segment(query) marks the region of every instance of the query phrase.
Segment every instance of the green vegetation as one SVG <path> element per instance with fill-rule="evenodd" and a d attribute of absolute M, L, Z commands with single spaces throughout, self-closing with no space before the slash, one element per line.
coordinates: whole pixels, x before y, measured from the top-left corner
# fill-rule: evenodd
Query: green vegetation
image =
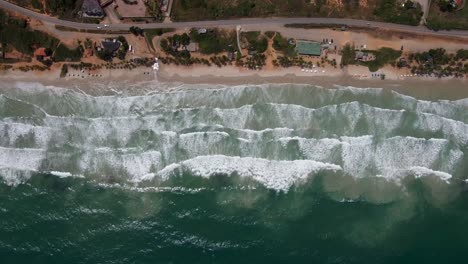
<path fill-rule="evenodd" d="M 268 31 L 264 33 L 266 34 L 265 35 L 270 39 L 272 39 L 274 36 L 276 32 L 272 31 Z"/>
<path fill-rule="evenodd" d="M 199 42 L 199 49 L 201 53 L 206 54 L 217 54 L 221 52 L 228 51 L 236 51 L 236 33 L 233 31 L 225 31 L 217 29 L 212 30 L 208 30 L 208 32 L 203 34 L 199 34 L 196 29 L 190 32 L 190 38 L 195 42 Z"/>
<path fill-rule="evenodd" d="M 248 49 L 254 51 L 258 53 L 262 53 L 265 52 L 268 47 L 268 39 L 264 36 L 258 31 L 252 31 L 248 32 L 242 32 L 241 35 L 241 41 L 248 44 Z"/>
<path fill-rule="evenodd" d="M 366 51 L 372 53 L 377 57 L 374 61 L 365 62 L 361 62 L 362 66 L 363 65 L 369 66 L 368 67 L 371 72 L 375 72 L 386 65 L 389 64 L 393 63 L 401 56 L 402 52 L 400 51 L 389 48 L 384 47 L 376 51 Z"/>
<path fill-rule="evenodd" d="M 383 21 L 388 22 L 402 24 L 411 25 L 415 26 L 420 24 L 421 18 L 423 14 L 421 6 L 419 3 L 412 2 L 411 0 L 407 0 L 403 5 L 397 0 L 380 0 L 378 5 L 374 12 L 375 15 L 383 20 Z"/>
<path fill-rule="evenodd" d="M 372 17 L 372 8 L 377 0 L 369 0 L 367 5 L 361 6 L 357 0 L 347 1 L 340 1 L 341 6 L 337 6 L 336 1 L 329 3 L 329 0 L 318 0 L 314 1 L 304 0 L 239 0 L 235 1 L 229 0 L 174 0 L 172 15 L 173 21 L 187 21 L 204 20 L 223 19 L 241 17 L 267 17 L 272 16 L 295 17 L 348 17 L 364 19 Z"/>
<path fill-rule="evenodd" d="M 461 49 L 457 51 L 455 58 L 457 60 L 468 60 L 468 50 L 462 49 Z"/>
<path fill-rule="evenodd" d="M 356 57 L 355 47 L 350 45 L 351 44 L 346 44 L 343 48 L 341 52 L 342 57 L 341 60 L 341 66 L 345 66 L 354 64 L 355 62 L 355 55 Z"/>
<path fill-rule="evenodd" d="M 174 58 L 179 59 L 188 59 L 191 57 L 190 52 L 185 49 L 185 48 L 190 42 L 190 38 L 188 34 L 185 33 L 181 35 L 176 34 L 167 38 L 168 39 L 163 39 L 160 44 L 162 49 L 168 54 L 172 55 Z"/>
<path fill-rule="evenodd" d="M 63 44 L 60 44 L 55 51 L 53 57 L 55 62 L 66 61 L 80 61 L 82 57 L 83 53 L 83 48 L 80 44 L 76 49 L 70 49 Z"/>
<path fill-rule="evenodd" d="M 32 55 L 36 48 L 42 47 L 51 49 L 55 49 L 59 41 L 55 38 L 47 34 L 40 31 L 34 30 L 30 30 L 25 20 L 17 19 L 11 17 L 1 10 L 0 11 L 0 43 L 4 46 L 11 45 L 15 49 L 24 54 L 28 55 Z"/>
<path fill-rule="evenodd" d="M 152 16 L 162 20 L 162 15 L 160 11 L 160 7 L 161 1 L 159 0 L 147 0 L 149 1 L 145 1 L 146 9 L 146 13 L 150 16 Z"/>
<path fill-rule="evenodd" d="M 54 16 L 58 16 L 59 18 L 66 19 L 72 19 L 77 17 L 82 5 L 83 1 L 84 0 L 56 0 L 52 1 L 47 1 L 46 6 L 46 13 L 51 14 Z"/>
<path fill-rule="evenodd" d="M 101 34 L 128 34 L 129 32 L 130 31 L 118 30 L 110 30 L 104 29 L 106 30 L 98 29 L 77 29 L 75 28 L 58 25 L 54 25 L 56 29 L 61 31 L 78 32 L 92 33 Z"/>
<path fill-rule="evenodd" d="M 144 34 L 144 30 L 138 27 L 134 26 L 133 26 L 129 28 L 129 30 L 133 35 L 138 36 L 143 36 Z"/>
<path fill-rule="evenodd" d="M 118 36 L 117 39 L 120 43 L 121 41 L 121 45 L 116 55 L 120 60 L 124 60 L 129 48 L 128 42 L 127 42 L 126 38 L 122 36 Z"/>
<path fill-rule="evenodd" d="M 42 12 L 44 11 L 43 8 L 42 2 L 39 0 L 32 0 L 31 3 L 32 7 L 37 10 L 41 10 L 39 11 Z"/>
<path fill-rule="evenodd" d="M 464 30 L 468 30 L 468 6 L 466 3 L 464 8 L 460 10 L 455 10 L 451 7 L 444 8 L 443 6 L 448 2 L 444 0 L 435 0 L 430 2 L 431 4 L 427 21 L 427 26 L 432 29 L 437 30 L 445 29 L 446 30 L 455 29 Z"/>
<path fill-rule="evenodd" d="M 295 45 L 289 43 L 288 39 L 283 37 L 279 32 L 276 32 L 276 33 L 273 39 L 273 45 L 272 45 L 275 50 L 281 52 L 287 57 L 293 57 L 297 54 L 296 53 L 294 49 Z"/>
<path fill-rule="evenodd" d="M 65 77 L 68 72 L 68 66 L 67 64 L 63 64 L 61 69 L 60 76 L 61 78 Z"/>
<path fill-rule="evenodd" d="M 438 77 L 451 76 L 462 77 L 468 73 L 468 50 L 462 49 L 458 50 L 456 54 L 448 54 L 445 49 L 441 48 L 436 49 L 432 49 L 428 51 L 424 52 L 411 54 L 408 58 L 410 63 L 415 62 L 416 64 L 411 67 L 412 74 L 425 74 L 434 75 Z"/>
<path fill-rule="evenodd" d="M 343 48 L 341 52 L 342 57 L 341 60 L 341 66 L 354 65 L 358 64 L 367 66 L 372 73 L 378 70 L 388 64 L 393 64 L 401 56 L 402 52 L 400 51 L 385 47 L 382 48 L 376 51 L 368 50 L 362 52 L 373 53 L 375 56 L 375 60 L 371 61 L 361 62 L 356 60 L 356 52 L 355 47 L 347 43 Z"/>
<path fill-rule="evenodd" d="M 153 44 L 153 38 L 157 36 L 161 36 L 162 34 L 175 31 L 175 30 L 171 28 L 167 28 L 165 29 L 145 29 L 144 31 L 144 35 L 146 39 L 147 42 L 152 49 L 155 50 L 155 48 Z"/>

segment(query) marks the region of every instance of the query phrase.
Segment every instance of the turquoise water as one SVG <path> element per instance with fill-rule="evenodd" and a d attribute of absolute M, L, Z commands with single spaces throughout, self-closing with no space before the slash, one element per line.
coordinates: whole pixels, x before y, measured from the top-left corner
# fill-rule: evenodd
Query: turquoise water
<path fill-rule="evenodd" d="M 466 191 L 468 128 L 468 102 L 464 99 L 427 101 L 384 89 L 363 89 L 338 86 L 326 89 L 308 85 L 273 85 L 221 87 L 195 85 L 163 88 L 150 84 L 86 94 L 79 90 L 70 90 L 27 83 L 3 84 L 0 99 L 0 259 L 4 263 L 261 263 L 432 263 L 465 261 L 467 249 L 468 196 Z"/>

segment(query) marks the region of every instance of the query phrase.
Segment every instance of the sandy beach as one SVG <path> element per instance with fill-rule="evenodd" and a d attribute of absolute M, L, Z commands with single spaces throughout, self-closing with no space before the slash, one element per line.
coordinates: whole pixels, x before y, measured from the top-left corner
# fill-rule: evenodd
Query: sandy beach
<path fill-rule="evenodd" d="M 0 79 L 5 82 L 38 82 L 42 84 L 66 88 L 76 88 L 89 91 L 91 87 L 97 87 L 104 90 L 111 84 L 137 84 L 141 82 L 154 82 L 158 85 L 164 84 L 166 86 L 185 84 L 251 85 L 258 84 L 290 83 L 295 84 L 309 84 L 327 87 L 332 87 L 336 85 L 366 88 L 390 88 L 411 95 L 419 95 L 429 99 L 443 97 L 449 99 L 468 97 L 468 79 L 421 77 L 410 76 L 409 69 L 398 70 L 391 67 L 386 67 L 378 71 L 379 74 L 385 74 L 385 80 L 374 76 L 365 67 L 351 66 L 344 69 L 329 67 L 313 69 L 304 72 L 300 67 L 280 68 L 255 71 L 232 66 L 219 67 L 197 66 L 188 67 L 169 65 L 162 65 L 160 70 L 156 75 L 151 68 L 141 67 L 132 70 L 118 69 L 105 69 L 89 72 L 85 70 L 70 70 L 66 77 L 60 79 L 60 67 L 55 67 L 48 71 L 38 72 L 4 71 L 0 73 Z M 113 89 L 117 85 L 112 85 Z"/>

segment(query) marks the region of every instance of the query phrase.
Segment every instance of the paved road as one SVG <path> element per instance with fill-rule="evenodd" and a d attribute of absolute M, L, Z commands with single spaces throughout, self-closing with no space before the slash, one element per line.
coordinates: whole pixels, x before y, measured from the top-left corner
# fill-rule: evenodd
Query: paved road
<path fill-rule="evenodd" d="M 322 23 L 333 24 L 345 24 L 349 26 L 361 26 L 375 28 L 380 28 L 403 31 L 414 33 L 421 33 L 433 35 L 448 36 L 454 36 L 468 38 L 468 31 L 461 31 L 457 30 L 449 31 L 433 31 L 421 26 L 410 26 L 379 22 L 351 19 L 329 18 L 251 18 L 249 19 L 221 20 L 211 21 L 178 22 L 168 23 L 158 23 L 138 24 L 138 27 L 145 29 L 156 28 L 180 28 L 203 27 L 228 26 L 245 25 L 274 24 L 283 25 L 293 23 L 311 23 L 318 24 Z M 0 0 L 0 8 L 7 9 L 47 23 L 80 29 L 97 29 L 97 24 L 81 23 L 63 20 L 47 16 L 18 6 L 5 1 L 6 0 Z M 132 26 L 136 24 L 110 24 L 107 30 L 127 30 Z"/>

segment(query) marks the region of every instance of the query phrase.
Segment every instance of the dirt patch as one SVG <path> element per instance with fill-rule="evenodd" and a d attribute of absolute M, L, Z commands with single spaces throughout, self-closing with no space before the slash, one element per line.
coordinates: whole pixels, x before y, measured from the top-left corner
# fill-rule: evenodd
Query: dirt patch
<path fill-rule="evenodd" d="M 127 4 L 122 0 L 116 0 L 117 8 L 118 13 L 123 17 L 145 17 L 146 15 L 146 7 L 143 0 L 137 0 L 137 4 Z"/>

